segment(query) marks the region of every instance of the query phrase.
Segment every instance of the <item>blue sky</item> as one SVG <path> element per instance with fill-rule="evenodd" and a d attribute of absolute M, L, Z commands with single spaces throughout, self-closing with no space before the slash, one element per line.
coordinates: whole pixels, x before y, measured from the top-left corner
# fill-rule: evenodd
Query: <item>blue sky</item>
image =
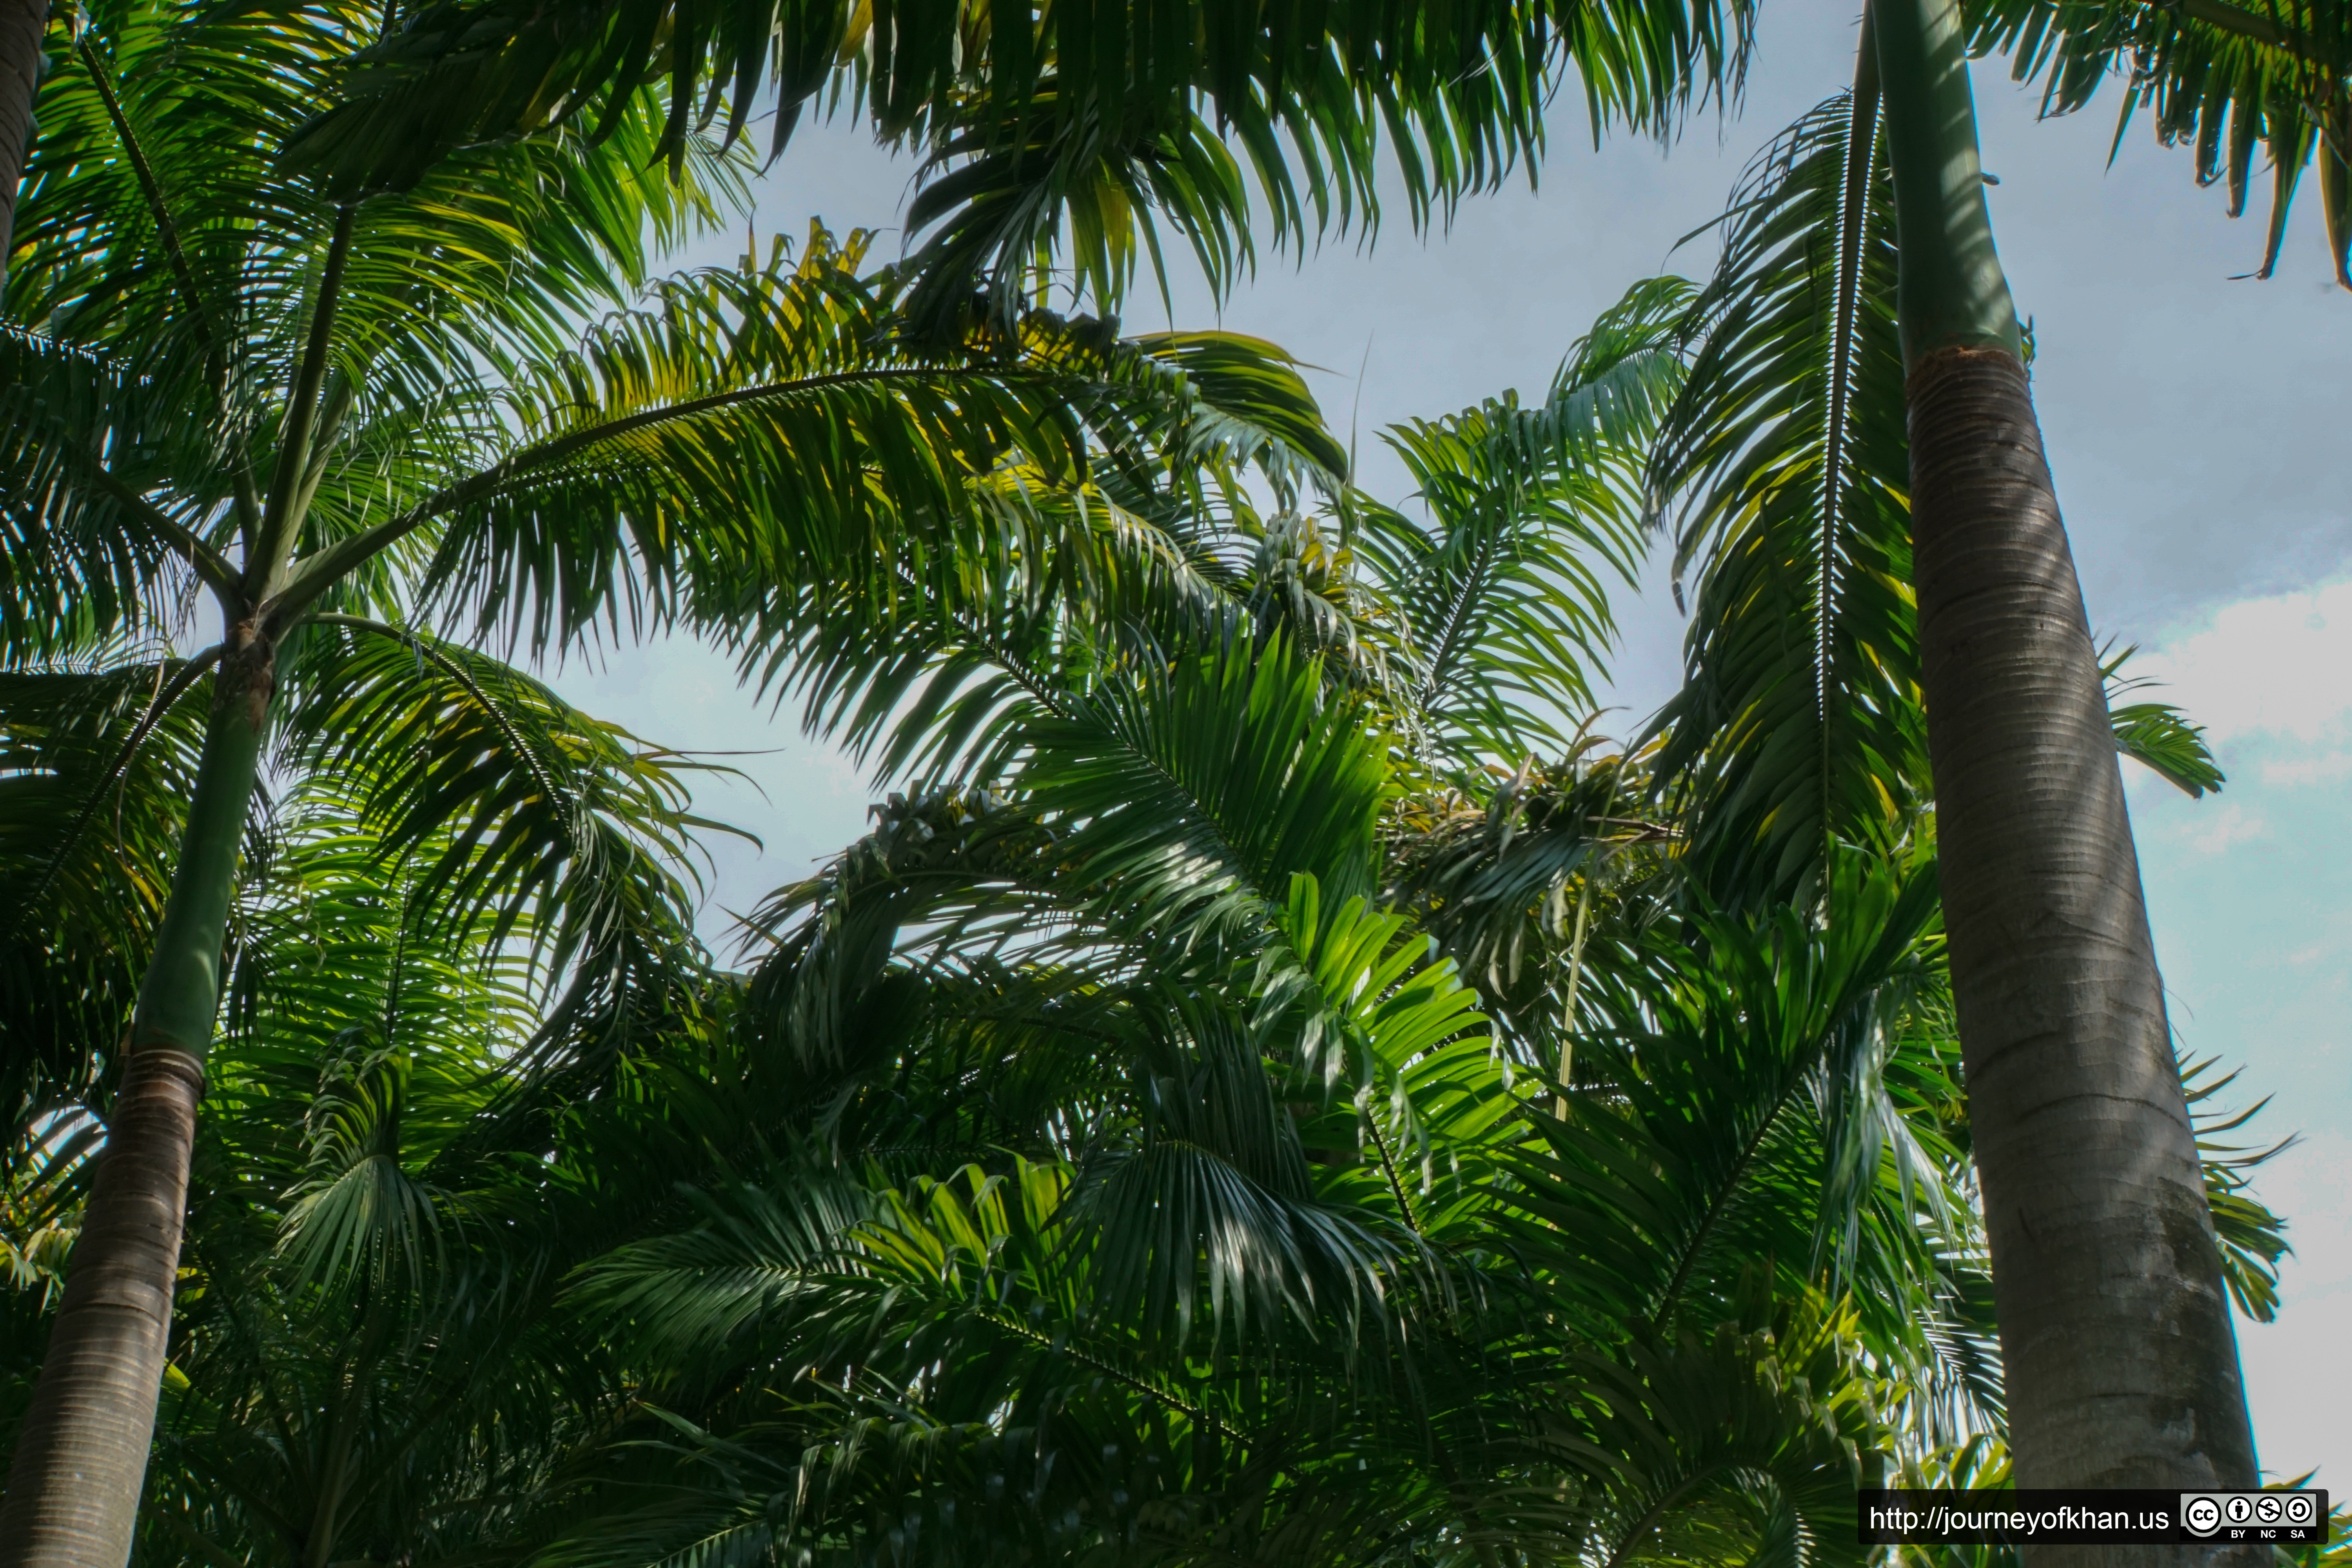
<path fill-rule="evenodd" d="M 2303 1141 L 2266 1168 L 2259 1191 L 2293 1221 L 2279 1322 L 2242 1328 L 2242 1347 L 2265 1468 L 2352 1488 L 2352 519 L 2342 459 L 2352 299 L 2331 283 L 2314 186 L 2298 207 L 2278 278 L 2254 282 L 2265 214 L 2227 221 L 2221 192 L 2193 186 L 2185 153 L 2158 148 L 2144 119 L 2108 165 L 2113 105 L 2061 122 L 2036 122 L 2036 92 L 2010 84 L 1996 61 L 1977 80 L 1995 225 L 2021 310 L 2036 322 L 2036 395 L 2095 626 L 2145 649 L 2136 665 L 2210 730 L 2230 779 L 2221 796 L 2196 802 L 2137 769 L 2130 791 L 2153 921 L 2178 1030 L 2188 1050 L 2242 1067 L 2244 1099 L 2276 1097 L 2256 1131 Z M 1768 7 L 1745 102 L 1733 119 L 1700 118 L 1673 147 L 1622 139 L 1596 152 L 1564 112 L 1538 191 L 1521 184 L 1465 205 L 1448 232 L 1420 237 L 1397 221 L 1369 248 L 1339 240 L 1304 262 L 1276 257 L 1220 311 L 1188 275 L 1174 279 L 1174 324 L 1221 324 L 1271 338 L 1320 368 L 1315 387 L 1336 425 L 1360 426 L 1367 487 L 1401 500 L 1402 471 L 1372 438 L 1386 422 L 1450 411 L 1509 387 L 1539 388 L 1590 320 L 1635 279 L 1666 270 L 1703 276 L 1712 250 L 1675 239 L 1715 216 L 1741 166 L 1780 128 L 1851 78 L 1854 24 L 1840 6 Z M 569 668 L 556 681 L 575 701 L 667 745 L 745 751 L 746 784 L 706 790 L 703 808 L 761 834 L 764 853 L 720 848 L 707 931 L 850 841 L 885 784 L 750 702 L 721 659 L 676 642 Z M 912 171 L 849 135 L 815 127 L 761 181 L 757 232 L 799 234 L 816 215 L 835 226 L 892 229 Z M 1656 573 L 1618 606 L 1623 633 L 1608 698 L 1631 729 L 1674 689 L 1682 629 Z M 1156 297 L 1129 313 L 1138 330 L 1169 324 Z M 703 247 L 706 260 L 740 252 L 733 237 Z"/>

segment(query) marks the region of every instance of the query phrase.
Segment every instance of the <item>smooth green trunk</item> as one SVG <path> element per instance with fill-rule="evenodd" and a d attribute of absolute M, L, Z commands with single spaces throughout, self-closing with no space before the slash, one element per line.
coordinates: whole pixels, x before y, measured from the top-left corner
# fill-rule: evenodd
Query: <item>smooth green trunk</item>
<path fill-rule="evenodd" d="M 122 1083 L 30 1407 L 19 1430 L 0 1514 L 0 1568 L 122 1568 L 131 1546 L 165 1358 L 197 1108 L 220 993 L 222 952 L 272 683 L 270 647 L 239 626 L 215 676 L 215 695 L 172 889 L 135 1010 Z"/>
<path fill-rule="evenodd" d="M 201 1062 L 208 1052 L 217 1012 L 224 942 L 247 819 L 254 794 L 268 689 L 228 690 L 231 657 L 224 661 L 221 693 L 211 716 L 173 882 L 136 1006 L 132 1029 L 133 1051 L 160 1047 L 180 1051 Z"/>
<path fill-rule="evenodd" d="M 1890 164 L 1895 179 L 1899 247 L 1898 323 L 1906 370 L 1915 369 L 1926 354 L 1948 348 L 1993 348 L 2021 359 L 2021 333 L 2013 301 L 1999 260 L 1990 217 L 1958 6 L 1948 0 L 1874 0 L 1865 30 L 1874 36 Z"/>
<path fill-rule="evenodd" d="M 2017 1484 L 2027 1487 L 2235 1488 L 2254 1484 L 2255 1462 L 2217 1242 L 2173 1051 L 2098 662 L 2044 453 L 1985 205 L 1957 0 L 1874 0 L 1873 18 L 1895 189 L 1919 637 L 1948 948 L 1998 1312 Z M 2026 1548 L 2030 1565 L 2211 1562 L 2210 1548 Z"/>

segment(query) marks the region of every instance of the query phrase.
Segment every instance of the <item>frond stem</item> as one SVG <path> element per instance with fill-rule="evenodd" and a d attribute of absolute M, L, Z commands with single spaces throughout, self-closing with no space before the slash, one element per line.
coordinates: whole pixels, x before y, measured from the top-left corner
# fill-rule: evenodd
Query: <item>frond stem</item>
<path fill-rule="evenodd" d="M 505 711 L 460 665 L 416 633 L 364 617 L 337 613 L 318 613 L 305 618 L 304 624 L 330 625 L 370 633 L 406 644 L 422 658 L 431 660 L 461 686 L 491 719 L 509 745 L 512 747 L 546 798 L 551 801 L 565 800 L 569 795 L 545 771 L 541 759 L 509 720 Z M 566 847 L 577 852 L 576 839 Z"/>
<path fill-rule="evenodd" d="M 160 183 L 142 144 L 131 127 L 108 72 L 85 35 L 76 38 L 75 47 L 96 88 L 119 142 L 135 174 L 163 243 L 178 288 L 195 324 L 216 377 L 226 370 L 219 358 L 219 345 L 180 238 L 178 227 L 162 192 Z"/>
<path fill-rule="evenodd" d="M 1593 885 L 1605 863 L 1605 855 L 1592 855 L 1580 892 L 1577 916 L 1571 942 L 1569 980 L 1565 1000 L 1561 1053 L 1557 1076 L 1561 1093 L 1554 1107 L 1558 1120 L 1566 1120 L 1566 1095 L 1572 1088 L 1573 1048 Z M 1604 813 L 1614 813 L 1624 778 L 1625 767 L 1622 758 L 1612 776 L 1610 795 L 1604 805 Z M 1612 824 L 1618 819 L 1605 814 L 1593 821 Z"/>
<path fill-rule="evenodd" d="M 1864 5 L 1845 156 L 1833 285 L 1835 289 L 1822 433 L 1822 516 L 1815 569 L 1814 690 L 1818 755 L 1819 808 L 1826 858 L 1833 838 L 1832 780 L 1834 768 L 1830 689 L 1833 674 L 1842 484 L 1847 451 L 1865 234 L 1880 109 L 1879 71 L 1873 6 Z"/>
<path fill-rule="evenodd" d="M 1249 1438 L 1214 1415 L 1066 1342 L 1058 1342 L 1022 1322 L 993 1313 L 982 1313 L 986 1321 L 1035 1344 L 1068 1357 L 1120 1384 L 1130 1391 L 1177 1411 L 1193 1421 L 1245 1447 L 1251 1446 Z"/>
<path fill-rule="evenodd" d="M 102 491 L 180 553 L 219 600 L 228 625 L 243 619 L 246 597 L 236 568 L 203 539 L 142 496 L 70 435 L 61 433 L 63 447 Z"/>
<path fill-rule="evenodd" d="M 1367 1107 L 1366 1125 L 1372 1138 L 1387 1182 L 1400 1205 L 1408 1227 L 1416 1237 L 1424 1237 L 1423 1226 L 1402 1181 L 1387 1141 L 1380 1128 L 1377 1118 Z"/>
<path fill-rule="evenodd" d="M 1628 1554 L 1676 1502 L 1711 1477 L 1712 1471 L 1703 1471 L 1698 1475 L 1688 1477 L 1656 1499 L 1635 1521 L 1611 1552 L 1603 1568 L 1622 1568 Z"/>
<path fill-rule="evenodd" d="M 2273 16 L 2246 11 L 2223 0 L 2172 0 L 2170 5 L 2158 5 L 2156 8 L 2172 10 L 2178 15 L 2211 25 L 2223 31 L 2263 45 L 2301 55 L 2308 48 L 2308 39 L 2291 31 Z"/>
<path fill-rule="evenodd" d="M 329 377 L 318 424 L 311 441 L 312 449 L 294 497 L 292 511 L 296 517 L 306 517 L 312 500 L 324 478 L 335 441 L 356 398 L 356 387 L 349 376 L 339 369 Z"/>
<path fill-rule="evenodd" d="M 933 366 L 909 366 L 835 373 L 720 393 L 609 419 L 521 449 L 491 467 L 442 489 L 402 514 L 320 550 L 292 572 L 264 609 L 274 621 L 288 622 L 341 576 L 435 518 L 494 495 L 505 486 L 600 444 L 640 430 L 756 401 L 859 384 L 908 382 L 954 377 L 971 374 Z"/>
<path fill-rule="evenodd" d="M 1467 629 L 1475 606 L 1486 585 L 1498 540 L 1491 533 L 1480 539 L 1470 568 L 1464 574 L 1458 591 L 1450 596 L 1436 645 L 1432 653 L 1419 696 L 1424 709 L 1435 706 L 1446 685 L 1453 662 L 1469 639 Z"/>
<path fill-rule="evenodd" d="M 1803 1081 L 1805 1073 L 1791 1072 L 1741 1147 L 1735 1162 L 1718 1187 L 1719 1200 L 1709 1205 L 1697 1228 L 1684 1248 L 1676 1269 L 1662 1293 L 1647 1326 L 1654 1332 L 1662 1331 L 1668 1314 L 1696 1265 L 1705 1244 L 1716 1225 L 1737 1199 L 1738 1189 L 1767 1138 Z M 1820 1055 L 1818 1044 L 1812 1057 Z"/>
<path fill-rule="evenodd" d="M 180 237 L 179 228 L 162 191 L 159 179 L 129 121 L 108 72 L 85 35 L 76 37 L 75 47 L 93 82 L 128 162 L 131 166 L 167 255 L 178 290 L 198 331 L 215 398 L 226 414 L 228 402 L 228 366 L 221 341 L 214 329 Z M 258 521 L 259 510 L 247 461 L 241 450 L 236 467 L 235 501 L 242 527 L 249 529 Z"/>
<path fill-rule="evenodd" d="M 310 465 L 312 439 L 321 411 L 321 397 L 337 310 L 355 223 L 356 206 L 346 203 L 339 206 L 321 275 L 307 342 L 288 401 L 272 484 L 257 532 L 247 535 L 246 578 L 253 597 L 263 600 L 282 584 L 290 549 L 301 521 L 298 493 Z"/>

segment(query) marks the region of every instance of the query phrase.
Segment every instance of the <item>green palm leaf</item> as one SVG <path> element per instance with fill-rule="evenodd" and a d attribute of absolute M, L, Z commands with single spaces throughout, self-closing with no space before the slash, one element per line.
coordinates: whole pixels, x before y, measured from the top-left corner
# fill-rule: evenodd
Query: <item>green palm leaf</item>
<path fill-rule="evenodd" d="M 1568 1095 L 1559 1114 L 1529 1117 L 1538 1151 L 1519 1160 L 1510 1206 L 1538 1225 L 1521 1245 L 1542 1249 L 1550 1289 L 1605 1340 L 1612 1324 L 1640 1323 L 1663 1335 L 1733 1318 L 1744 1276 L 1759 1266 L 1780 1271 L 1786 1290 L 1851 1279 L 1867 1303 L 1862 1327 L 1880 1353 L 1927 1354 L 1925 1334 L 1952 1310 L 1928 1238 L 1966 1230 L 1958 1158 L 1944 1127 L 1956 1103 L 1948 1027 L 1920 944 L 1936 909 L 1932 872 L 1902 885 L 1848 858 L 1832 882 L 1837 920 L 1822 931 L 1786 913 L 1760 931 L 1715 918 L 1703 922 L 1706 959 L 1673 950 L 1649 979 L 1598 977 L 1596 1008 L 1612 1025 L 1580 1046 L 1593 1082 Z"/>
<path fill-rule="evenodd" d="M 2200 186 L 2226 180 L 2231 217 L 2246 211 L 2255 150 L 2266 152 L 2273 176 L 2267 234 L 2257 277 L 2272 277 L 2284 240 L 2289 209 L 2305 169 L 2318 163 L 2326 237 L 2338 282 L 2352 289 L 2352 183 L 2345 176 L 2352 137 L 2352 8 L 2332 0 L 2252 6 L 2235 0 L 2201 0 L 2179 6 L 2144 3 L 2088 8 L 2038 0 L 1987 0 L 1969 7 L 1971 49 L 2008 53 L 2016 80 L 2044 79 L 2042 112 L 2062 115 L 2085 107 L 2110 76 L 2124 81 L 2114 142 L 2118 149 L 2137 110 L 2150 109 L 2158 142 L 2192 149 L 2192 174 Z"/>
<path fill-rule="evenodd" d="M 1892 187 L 1878 149 L 1875 89 L 1830 100 L 1798 122 L 1752 165 L 1728 209 L 1724 259 L 1696 309 L 1696 359 L 1651 464 L 1658 494 L 1680 504 L 1676 574 L 1698 568 L 1685 689 L 1659 717 L 1661 780 L 1690 780 L 1696 805 L 1694 851 L 1721 897 L 1779 900 L 1814 879 L 1832 840 L 1892 845 L 1907 831 L 1927 791 L 1924 715 L 1917 696 L 1899 349 L 1895 333 Z"/>
<path fill-rule="evenodd" d="M 0 1106 L 9 1164 L 34 1156 L 43 1119 L 89 1103 L 127 1021 L 138 973 L 161 911 L 200 745 L 209 662 L 128 658 L 97 669 L 21 669 L 0 675 L 0 1018 L 12 1045 L 0 1073 Z"/>
<path fill-rule="evenodd" d="M 358 778 L 362 817 L 386 857 L 422 855 L 421 876 L 433 895 L 415 915 L 419 941 L 465 939 L 478 926 L 491 952 L 521 936 L 537 973 L 567 986 L 562 1014 L 595 1013 L 648 987 L 656 994 L 696 968 L 700 950 L 692 934 L 694 831 L 720 826 L 691 814 L 688 778 L 711 766 L 660 751 L 572 709 L 539 683 L 482 654 L 352 617 L 329 617 L 302 650 L 300 701 L 289 710 L 285 753 L 314 776 Z"/>
<path fill-rule="evenodd" d="M 1746 5 L 1618 4 L 1572 9 L 1495 2 L 1423 14 L 1360 5 L 1306 15 L 1252 0 L 1139 16 L 1114 3 L 1045 7 L 738 4 L 719 11 L 598 1 L 548 9 L 459 0 L 418 11 L 347 81 L 348 99 L 305 129 L 296 156 L 349 187 L 411 183 L 450 148 L 509 137 L 570 116 L 608 124 L 641 84 L 667 97 L 666 145 L 677 149 L 726 103 L 730 140 L 772 91 L 778 150 L 813 100 L 871 126 L 887 142 L 932 153 L 911 226 L 945 217 L 925 257 L 942 279 L 930 300 L 945 304 L 1066 247 L 1107 310 L 1147 249 L 1158 266 L 1157 222 L 1171 222 L 1223 286 L 1250 261 L 1247 207 L 1262 200 L 1286 243 L 1376 220 L 1382 172 L 1398 180 L 1416 225 L 1541 153 L 1543 106 L 1573 64 L 1595 129 L 1615 121 L 1664 131 L 1692 95 L 1720 91 L 1744 68 L 1748 15 Z"/>
<path fill-rule="evenodd" d="M 1510 396 L 1442 420 L 1397 426 L 1384 437 L 1412 474 L 1428 524 L 1377 504 L 1359 509 L 1357 542 L 1384 596 L 1396 607 L 1413 686 L 1408 709 L 1430 731 L 1430 747 L 1449 770 L 1566 750 L 1569 716 L 1586 708 L 1615 633 L 1604 573 L 1631 585 L 1639 555 L 1639 458 L 1683 381 L 1674 340 L 1691 290 L 1677 279 L 1638 283 L 1573 350 L 1541 407 L 1522 407 Z"/>

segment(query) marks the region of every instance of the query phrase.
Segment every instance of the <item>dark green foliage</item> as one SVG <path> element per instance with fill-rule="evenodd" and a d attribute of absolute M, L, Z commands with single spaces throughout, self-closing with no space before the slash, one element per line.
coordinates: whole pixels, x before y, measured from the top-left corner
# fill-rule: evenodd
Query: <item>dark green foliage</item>
<path fill-rule="evenodd" d="M 1397 508 L 1361 496 L 1296 365 L 1274 345 L 1211 332 L 1136 338 L 1031 307 L 1024 271 L 1058 225 L 1097 300 L 1122 288 L 1160 210 L 1223 282 L 1247 263 L 1245 159 L 1283 239 L 1363 220 L 1385 143 L 1418 219 L 1537 152 L 1546 74 L 1576 64 L 1598 119 L 1658 123 L 1737 53 L 1740 7 L 1457 10 L 687 10 L 431 7 L 377 46 L 373 13 L 116 6 L 51 88 L 10 291 L 7 642 L 0 703 L 0 1026 L 7 1029 L 0 1433 L 20 1412 L 105 1116 L 112 1055 L 174 857 L 211 668 L 136 640 L 182 632 L 195 588 L 284 611 L 268 780 L 246 836 L 174 1337 L 138 1561 L 563 1564 L 1851 1563 L 1853 1486 L 1877 1472 L 1998 1479 L 2001 1400 L 1940 943 L 1916 690 L 1876 121 L 1839 101 L 1794 127 L 1744 186 L 1716 279 L 1642 283 L 1570 353 L 1550 388 L 1389 431 L 1418 492 Z M 857 845 L 754 913 L 733 973 L 695 941 L 698 763 L 581 713 L 485 645 L 551 652 L 671 627 L 713 634 L 759 688 L 906 781 Z M 867 268 L 861 236 L 653 280 L 658 244 L 727 205 L 740 172 L 694 129 L 773 85 L 787 109 L 839 88 L 847 110 L 935 152 L 921 268 Z M 1638 566 L 1643 510 L 1663 499 L 1699 584 L 1688 689 L 1648 742 L 1613 746 L 1584 717 L 1614 637 L 1606 582 Z M 2266 1315 L 2284 1244 L 2221 1118 L 2204 1130 L 2233 1295 Z M 2146 703 L 2117 711 L 2118 743 L 2192 790 L 2220 784 L 2193 725 Z M 269 475 L 300 499 L 283 578 L 244 581 Z M 301 355 L 339 226 L 353 237 L 324 359 Z M 315 443 L 288 447 L 303 364 L 318 370 Z M 317 174 L 389 177 L 346 219 Z M 667 110 L 616 90 L 659 64 Z M 373 114 L 303 118 L 345 87 Z M 426 121 L 408 168 L 369 162 Z M 158 62 L 196 59 L 210 98 Z"/>
<path fill-rule="evenodd" d="M 736 0 L 719 7 L 636 0 L 528 5 L 502 0 L 443 0 L 409 15 L 344 79 L 345 100 L 325 109 L 295 142 L 295 157 L 344 191 L 412 184 L 454 148 L 489 143 L 562 122 L 604 132 L 623 120 L 640 83 L 656 87 L 667 105 L 660 142 L 674 159 L 723 113 L 728 142 L 772 107 L 772 147 L 780 151 L 806 111 L 842 116 L 928 158 L 908 220 L 928 279 L 918 317 L 937 325 L 976 289 L 1017 298 L 1033 265 L 1061 252 L 1102 309 L 1114 309 L 1143 254 L 1160 268 L 1161 221 L 1183 236 L 1220 293 L 1255 261 L 1250 207 L 1259 205 L 1279 246 L 1376 223 L 1382 178 L 1399 182 L 1416 227 L 1541 155 L 1546 103 L 1577 76 L 1595 135 L 1612 123 L 1666 132 L 1692 98 L 1724 93 L 1744 69 L 1750 10 L 1742 1 L 1660 5 L 1622 0 L 1569 5 L 1489 0 L 1432 8 L 1361 4 L 1309 6 L 1250 0 L 1136 7 L 1118 0 L 1033 7 L 939 0 L 856 7 L 831 0 Z"/>
<path fill-rule="evenodd" d="M 1656 766 L 1664 781 L 1691 780 L 1697 855 L 1720 899 L 1778 901 L 1817 879 L 1830 845 L 1840 840 L 1893 847 L 1909 832 L 1927 793 L 1926 733 L 1918 696 L 1899 347 L 1895 331 L 1893 195 L 1879 146 L 1874 102 L 1837 98 L 1802 119 L 1753 164 L 1728 205 L 1724 258 L 1692 317 L 1697 336 L 1691 373 L 1652 459 L 1651 484 L 1676 512 L 1677 579 L 1697 568 L 1685 688 L 1653 725 L 1666 739 Z"/>

